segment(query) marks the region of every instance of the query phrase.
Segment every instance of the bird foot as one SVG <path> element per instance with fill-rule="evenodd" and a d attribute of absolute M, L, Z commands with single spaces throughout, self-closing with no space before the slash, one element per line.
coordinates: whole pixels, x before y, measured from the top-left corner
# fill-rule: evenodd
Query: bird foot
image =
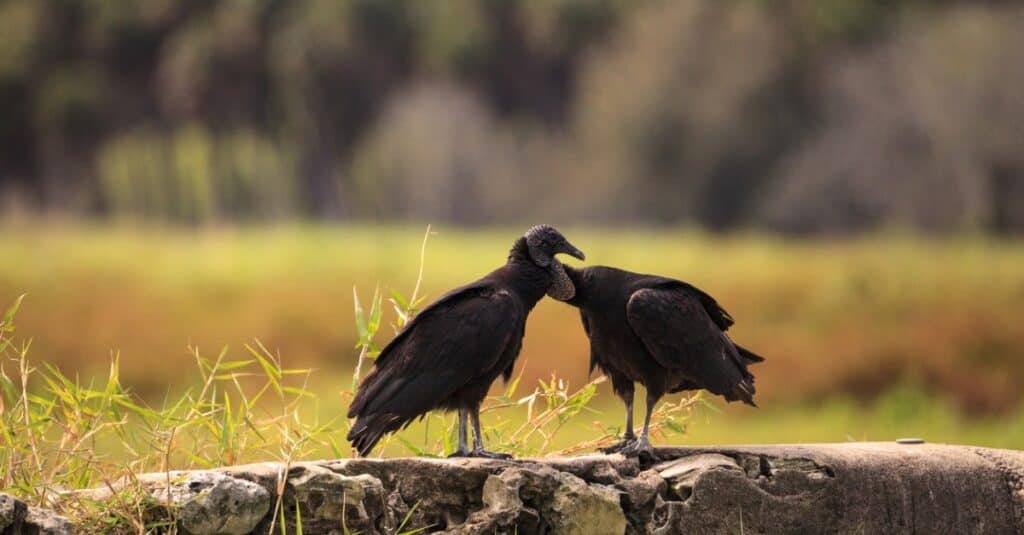
<path fill-rule="evenodd" d="M 618 453 L 629 447 L 637 440 L 635 436 L 624 436 L 622 440 L 610 446 L 599 448 L 602 453 L 609 454 Z"/>
<path fill-rule="evenodd" d="M 653 447 L 646 436 L 641 436 L 628 445 L 621 449 L 619 452 L 625 456 L 630 457 L 642 457 L 653 458 L 655 452 Z"/>
<path fill-rule="evenodd" d="M 493 452 L 485 450 L 481 448 L 482 449 L 476 449 L 471 452 L 471 456 L 484 458 L 504 460 L 509 460 L 514 457 L 510 454 Z"/>
<path fill-rule="evenodd" d="M 468 458 L 485 458 L 503 460 L 509 460 L 513 458 L 513 456 L 509 454 L 492 452 L 482 449 L 466 450 L 459 450 L 450 455 L 449 458 L 457 458 L 461 457 Z"/>

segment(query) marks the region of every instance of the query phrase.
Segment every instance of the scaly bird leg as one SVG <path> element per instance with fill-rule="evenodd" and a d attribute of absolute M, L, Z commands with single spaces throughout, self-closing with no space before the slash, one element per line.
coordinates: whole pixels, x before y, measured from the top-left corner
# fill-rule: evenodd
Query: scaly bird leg
<path fill-rule="evenodd" d="M 468 456 L 476 457 L 480 457 L 496 459 L 511 459 L 512 455 L 508 454 L 491 452 L 484 449 L 483 445 L 482 436 L 479 419 L 479 406 L 474 408 L 470 414 L 472 421 L 474 436 L 474 447 Z"/>
<path fill-rule="evenodd" d="M 468 425 L 467 421 L 468 417 L 466 409 L 459 409 L 458 415 L 459 423 L 458 447 L 456 451 L 448 457 L 463 457 L 470 456 L 470 451 L 468 445 Z"/>
<path fill-rule="evenodd" d="M 648 393 L 647 400 L 647 410 L 645 415 L 644 424 L 640 435 L 633 443 L 622 450 L 623 454 L 629 456 L 639 456 L 654 457 L 654 449 L 649 440 L 649 426 L 654 407 L 657 402 L 657 398 Z"/>
<path fill-rule="evenodd" d="M 622 440 L 615 444 L 604 448 L 600 448 L 600 451 L 607 454 L 619 452 L 632 445 L 636 440 L 636 436 L 633 429 L 633 396 L 631 391 L 627 398 L 624 395 L 624 400 L 626 412 L 626 419 L 625 430 L 623 434 Z"/>

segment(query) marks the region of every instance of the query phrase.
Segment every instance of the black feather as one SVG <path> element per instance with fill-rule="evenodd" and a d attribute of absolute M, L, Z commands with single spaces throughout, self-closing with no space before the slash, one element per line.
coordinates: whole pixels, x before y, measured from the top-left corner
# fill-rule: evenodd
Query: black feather
<path fill-rule="evenodd" d="M 650 395 L 659 398 L 666 393 L 684 390 L 705 389 L 730 401 L 741 401 L 754 407 L 754 376 L 747 370 L 748 365 L 763 361 L 762 357 L 733 343 L 725 331 L 735 323 L 733 317 L 711 296 L 690 284 L 670 278 L 640 274 L 603 266 L 580 269 L 565 268 L 576 289 L 576 295 L 567 302 L 580 309 L 583 325 L 591 344 L 591 368 L 599 368 L 612 379 L 614 391 L 624 398 L 632 399 L 634 382 L 643 384 Z"/>
<path fill-rule="evenodd" d="M 525 240 L 521 238 L 514 246 L 505 265 L 476 281 L 447 293 L 414 317 L 382 351 L 376 360 L 373 370 L 363 379 L 347 414 L 355 420 L 347 438 L 362 456 L 368 454 L 384 435 L 401 429 L 431 410 L 477 410 L 492 382 L 499 376 L 510 377 L 520 349 L 527 315 L 552 284 L 551 270 L 536 263 Z M 551 228 L 544 234 L 552 250 L 540 252 L 551 257 L 568 243 Z"/>

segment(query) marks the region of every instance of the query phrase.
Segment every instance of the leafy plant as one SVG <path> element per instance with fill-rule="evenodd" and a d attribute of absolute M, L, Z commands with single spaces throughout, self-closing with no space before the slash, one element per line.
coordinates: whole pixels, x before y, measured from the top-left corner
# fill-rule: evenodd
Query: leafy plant
<path fill-rule="evenodd" d="M 11 491 L 33 504 L 51 506 L 67 515 L 86 532 L 140 532 L 173 524 L 173 507 L 163 507 L 167 514 L 154 516 L 155 499 L 138 481 L 135 475 L 150 472 L 167 473 L 166 486 L 172 485 L 170 471 L 213 467 L 247 461 L 275 460 L 288 464 L 315 451 L 329 451 L 338 456 L 345 454 L 332 437 L 340 426 L 337 418 L 321 423 L 315 397 L 305 387 L 312 370 L 286 368 L 279 357 L 257 340 L 246 347 L 248 358 L 229 361 L 227 348 L 211 359 L 192 347 L 200 386 L 166 398 L 161 406 L 149 406 L 121 384 L 119 357 L 113 357 L 106 380 L 83 382 L 49 365 L 35 366 L 28 358 L 31 341 L 14 342 L 14 319 L 21 302 L 21 297 L 6 312 L 0 325 L 0 436 L 4 437 L 0 454 L 0 490 Z M 104 487 L 112 494 L 100 503 L 75 490 Z"/>
<path fill-rule="evenodd" d="M 355 348 L 360 350 L 353 376 L 352 390 L 356 390 L 361 374 L 362 368 L 366 359 L 375 359 L 381 352 L 373 341 L 380 328 L 382 296 L 379 285 L 374 291 L 368 316 L 361 304 L 355 286 L 353 290 L 354 313 L 358 339 Z M 423 274 L 427 240 L 431 234 L 431 226 L 428 225 L 421 244 L 419 269 L 416 282 L 410 297 L 406 298 L 401 292 L 394 288 L 389 289 L 390 296 L 389 301 L 392 305 L 397 319 L 392 326 L 397 334 L 412 318 L 418 311 L 426 296 L 419 295 Z"/>

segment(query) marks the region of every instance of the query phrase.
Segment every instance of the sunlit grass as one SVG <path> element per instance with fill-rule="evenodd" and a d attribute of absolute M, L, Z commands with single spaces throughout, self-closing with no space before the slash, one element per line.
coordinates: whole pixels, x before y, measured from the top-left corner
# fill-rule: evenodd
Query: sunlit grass
<path fill-rule="evenodd" d="M 146 401 L 121 383 L 119 358 L 112 360 L 106 378 L 80 380 L 45 362 L 38 364 L 29 358 L 31 342 L 16 337 L 15 318 L 23 300 L 19 296 L 0 319 L 0 493 L 11 491 L 32 504 L 53 508 L 72 519 L 82 533 L 133 533 L 164 529 L 175 533 L 176 504 L 163 502 L 160 484 L 140 482 L 140 473 L 165 474 L 166 489 L 179 478 L 172 471 L 225 466 L 248 462 L 277 461 L 287 466 L 299 460 L 346 457 L 352 452 L 343 438 L 349 426 L 344 406 L 354 393 L 350 390 L 331 391 L 324 399 L 340 399 L 335 409 L 322 410 L 319 396 L 309 388 L 313 370 L 284 367 L 281 357 L 256 340 L 240 358 L 230 357 L 226 349 L 210 359 L 194 349 L 194 375 L 178 374 L 179 394 L 168 394 L 159 404 Z M 492 448 L 522 457 L 589 451 L 614 441 L 621 430 L 597 426 L 589 437 L 569 442 L 562 433 L 586 411 L 604 377 L 597 378 L 575 389 L 554 375 L 531 390 L 520 387 L 521 373 L 498 394 L 487 399 L 481 410 L 487 421 L 487 439 Z M 403 455 L 442 457 L 456 452 L 456 421 L 452 415 L 429 413 L 412 428 L 388 437 L 377 453 L 388 450 L 390 441 L 401 445 Z M 658 435 L 681 434 L 701 397 L 697 394 L 678 403 L 663 405 L 652 421 L 652 431 Z M 368 319 L 357 305 L 364 350 L 372 346 L 372 339 L 379 324 L 381 301 L 376 298 Z M 408 318 L 414 311 L 402 297 L 396 294 L 395 307 Z M 76 491 L 99 488 L 111 491 L 102 501 Z M 283 513 L 284 480 L 278 482 L 275 515 Z M 275 516 L 270 522 L 285 531 L 285 521 Z M 301 526 L 301 517 L 288 519 L 292 525 Z"/>
<path fill-rule="evenodd" d="M 711 292 L 737 319 L 734 338 L 769 358 L 756 369 L 760 411 L 728 404 L 720 413 L 691 427 L 687 442 L 729 442 L 869 439 L 918 434 L 934 440 L 1024 447 L 1020 434 L 1013 432 L 1024 370 L 1018 347 L 1024 347 L 1024 246 L 1018 241 L 966 235 L 943 241 L 896 233 L 843 240 L 790 240 L 756 234 L 717 236 L 688 230 L 564 228 L 565 235 L 587 252 L 588 264 L 607 264 L 683 278 Z M 386 300 L 393 288 L 409 295 L 416 281 L 423 226 L 292 226 L 201 230 L 64 225 L 33 221 L 5 226 L 0 236 L 0 264 L 0 301 L 9 302 L 22 293 L 29 294 L 19 318 L 20 334 L 33 340 L 33 355 L 72 376 L 105 376 L 113 351 L 121 355 L 121 381 L 153 403 L 184 388 L 180 371 L 193 364 L 190 346 L 212 355 L 227 345 L 234 356 L 257 336 L 290 367 L 316 369 L 310 389 L 318 393 L 321 412 L 343 415 L 346 401 L 338 393 L 349 388 L 358 353 L 352 301 L 353 285 L 367 301 L 378 284 Z M 525 386 L 556 373 L 575 388 L 587 383 L 587 343 L 574 308 L 545 299 L 531 313 L 520 363 Z M 474 231 L 437 228 L 426 250 L 422 294 L 429 300 L 500 265 L 525 226 Z M 936 418 L 910 415 L 898 422 L 874 416 L 874 404 L 908 381 L 942 411 Z M 609 428 L 622 423 L 621 409 L 604 383 L 590 405 L 603 413 L 592 418 Z M 383 316 L 378 343 L 390 339 L 397 317 L 389 311 Z M 592 420 L 562 430 L 561 437 L 579 427 L 581 439 L 595 436 Z M 410 450 L 392 441 L 387 454 L 406 453 Z"/>

